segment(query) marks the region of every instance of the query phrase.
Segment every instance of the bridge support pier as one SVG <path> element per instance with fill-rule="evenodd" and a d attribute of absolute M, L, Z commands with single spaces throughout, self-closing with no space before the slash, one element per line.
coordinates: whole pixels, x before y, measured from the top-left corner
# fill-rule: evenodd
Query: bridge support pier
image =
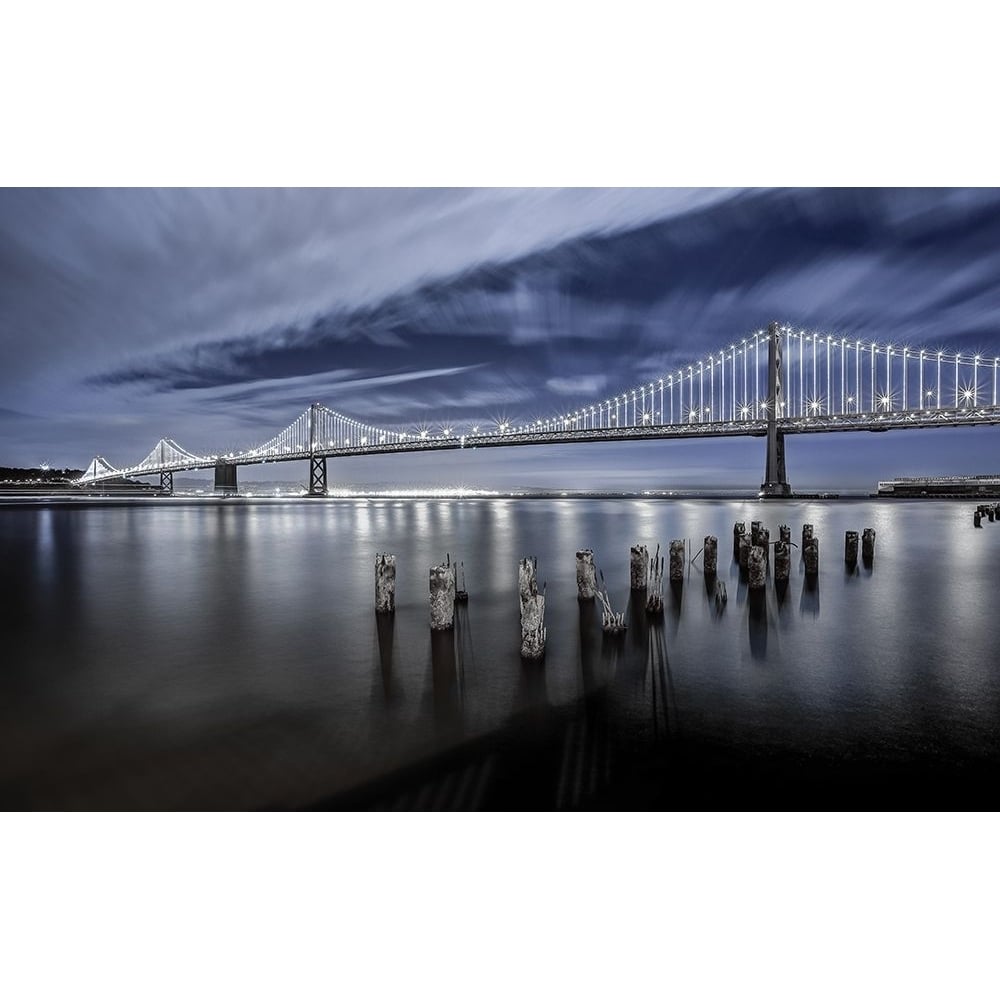
<path fill-rule="evenodd" d="M 316 456 L 314 455 L 310 457 L 310 471 L 309 496 L 327 496 L 327 461 L 325 456 Z"/>
<path fill-rule="evenodd" d="M 173 493 L 173 473 L 169 471 L 160 473 L 160 492 L 171 494 Z"/>
<path fill-rule="evenodd" d="M 227 494 L 236 494 L 238 490 L 237 483 L 237 465 L 220 462 L 215 465 L 215 473 L 214 488 L 216 493 Z"/>
<path fill-rule="evenodd" d="M 769 324 L 767 424 L 767 455 L 764 481 L 761 485 L 759 493 L 760 498 L 779 497 L 787 497 L 791 495 L 791 489 L 787 480 L 785 460 L 784 434 L 777 429 L 777 419 L 783 407 L 782 366 L 781 346 L 779 328 L 775 321 Z"/>

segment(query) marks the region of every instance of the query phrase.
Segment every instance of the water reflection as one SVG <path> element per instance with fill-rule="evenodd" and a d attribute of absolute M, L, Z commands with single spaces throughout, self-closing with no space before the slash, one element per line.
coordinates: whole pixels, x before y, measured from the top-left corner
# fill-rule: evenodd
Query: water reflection
<path fill-rule="evenodd" d="M 7 655 L 0 678 L 0 794 L 29 804 L 174 807 L 190 802 L 191 772 L 212 774 L 205 800 L 214 805 L 303 801 L 320 788 L 332 791 L 525 723 L 540 741 L 560 719 L 551 794 L 580 805 L 599 793 L 615 763 L 640 747 L 685 737 L 728 748 L 768 746 L 803 756 L 938 754 L 999 762 L 1000 675 L 992 668 L 1000 642 L 1000 618 L 987 611 L 996 580 L 996 534 L 974 533 L 962 505 L 920 503 L 892 508 L 873 503 L 755 504 L 531 500 L 446 502 L 132 506 L 116 508 L 0 511 L 0 590 Z M 769 579 L 762 603 L 751 593 L 735 559 L 719 574 L 736 609 L 715 600 L 714 580 L 687 567 L 685 580 L 665 593 L 663 618 L 649 619 L 642 591 L 629 597 L 623 636 L 604 635 L 597 603 L 577 601 L 574 552 L 586 546 L 598 552 L 612 595 L 627 591 L 629 548 L 639 540 L 654 551 L 657 538 L 717 536 L 726 547 L 735 520 L 790 524 L 795 538 L 805 520 L 825 539 L 874 524 L 878 533 L 879 577 L 871 565 L 849 574 L 828 558 L 813 582 L 800 569 L 791 583 Z M 516 560 L 535 553 L 547 588 L 547 656 L 541 665 L 520 663 Z M 459 553 L 466 567 L 470 604 L 457 606 L 453 632 L 429 634 L 426 569 L 446 552 Z M 395 616 L 375 616 L 371 597 L 374 552 L 394 552 L 398 566 Z M 942 545 L 962 560 L 963 572 L 928 576 L 926 566 L 939 565 Z"/>

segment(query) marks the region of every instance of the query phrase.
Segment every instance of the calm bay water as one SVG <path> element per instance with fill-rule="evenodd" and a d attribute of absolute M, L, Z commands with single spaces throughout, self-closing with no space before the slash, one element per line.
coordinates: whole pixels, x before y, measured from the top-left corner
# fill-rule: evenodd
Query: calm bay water
<path fill-rule="evenodd" d="M 790 809 L 814 777 L 863 774 L 871 787 L 904 779 L 912 791 L 930 771 L 942 785 L 992 773 L 1000 760 L 1000 618 L 994 609 L 1000 565 L 1000 525 L 972 528 L 972 503 L 567 500 L 175 502 L 0 508 L 3 665 L 0 674 L 0 803 L 9 808 L 242 808 L 302 806 L 363 788 L 467 745 L 520 749 L 519 767 L 538 759 L 526 805 L 584 806 L 640 762 L 650 803 L 669 804 L 670 754 L 697 755 L 700 802 L 724 807 L 749 804 L 731 795 L 745 780 Z M 791 524 L 793 542 L 808 521 L 821 539 L 821 571 L 816 589 L 807 587 L 798 550 L 793 550 L 791 583 L 782 601 L 769 583 L 765 610 L 753 615 L 731 554 L 732 523 Z M 728 583 L 729 603 L 718 612 L 697 560 L 658 624 L 628 602 L 628 546 L 687 538 L 697 552 L 706 533 L 719 536 L 719 578 Z M 547 582 L 548 653 L 542 665 L 521 664 L 516 564 L 523 555 L 537 556 L 539 581 Z M 464 562 L 470 603 L 458 609 L 456 633 L 432 637 L 428 624 L 428 569 L 448 554 Z M 597 613 L 576 600 L 575 550 L 592 547 L 617 608 L 628 608 L 629 631 L 617 640 L 602 636 Z M 500 771 L 461 761 L 419 806 L 518 804 L 517 788 L 491 800 Z M 390 619 L 377 621 L 373 607 L 373 561 L 379 550 L 397 555 L 397 611 Z M 848 573 L 843 564 L 844 531 L 877 529 L 875 566 Z M 965 793 L 969 805 L 994 805 L 986 787 Z M 719 798 L 706 793 L 719 774 Z"/>

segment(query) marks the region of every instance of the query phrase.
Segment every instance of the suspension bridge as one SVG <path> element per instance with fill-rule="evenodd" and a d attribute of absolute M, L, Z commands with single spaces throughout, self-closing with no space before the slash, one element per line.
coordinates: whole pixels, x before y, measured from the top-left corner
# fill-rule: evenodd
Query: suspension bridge
<path fill-rule="evenodd" d="M 173 473 L 214 468 L 216 492 L 236 493 L 238 466 L 309 460 L 309 494 L 319 496 L 327 493 L 327 459 L 362 455 L 602 441 L 750 436 L 768 438 L 761 497 L 791 495 L 785 464 L 785 436 L 798 434 L 1000 424 L 998 381 L 1000 357 L 889 344 L 806 332 L 773 322 L 768 327 L 616 395 L 545 419 L 488 421 L 441 427 L 437 434 L 368 424 L 315 402 L 279 434 L 253 447 L 221 454 L 195 454 L 166 437 L 138 464 L 117 468 L 97 455 L 76 484 L 86 487 L 124 478 L 159 476 L 161 491 L 173 491 Z"/>

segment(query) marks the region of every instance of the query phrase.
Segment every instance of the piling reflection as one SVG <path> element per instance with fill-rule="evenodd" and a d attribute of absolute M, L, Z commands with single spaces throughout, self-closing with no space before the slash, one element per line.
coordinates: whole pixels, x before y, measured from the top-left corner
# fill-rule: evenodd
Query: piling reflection
<path fill-rule="evenodd" d="M 752 659 L 759 662 L 765 660 L 767 656 L 768 624 L 766 592 L 754 590 L 750 593 L 747 619 L 750 651 Z"/>
<path fill-rule="evenodd" d="M 391 613 L 375 614 L 375 621 L 380 675 L 383 693 L 386 703 L 390 700 L 392 693 L 392 668 L 395 625 L 395 614 Z"/>
<path fill-rule="evenodd" d="M 800 614 L 814 617 L 818 617 L 820 609 L 820 594 L 818 577 L 804 577 L 800 600 Z"/>
<path fill-rule="evenodd" d="M 594 694 L 598 689 L 606 686 L 607 676 L 598 677 L 597 670 L 598 659 L 597 654 L 598 641 L 597 637 L 600 624 L 595 600 L 581 600 L 579 604 L 579 657 L 584 697 Z"/>
<path fill-rule="evenodd" d="M 431 652 L 431 671 L 435 725 L 439 734 L 449 736 L 459 734 L 462 728 L 462 706 L 455 643 L 455 636 L 453 630 L 431 630 L 430 636 Z"/>
<path fill-rule="evenodd" d="M 647 648 L 647 668 L 650 681 L 651 700 L 650 705 L 653 729 L 653 742 L 658 743 L 669 738 L 671 729 L 670 722 L 671 708 L 674 703 L 669 661 L 664 631 L 658 623 L 653 623 L 648 631 Z"/>

